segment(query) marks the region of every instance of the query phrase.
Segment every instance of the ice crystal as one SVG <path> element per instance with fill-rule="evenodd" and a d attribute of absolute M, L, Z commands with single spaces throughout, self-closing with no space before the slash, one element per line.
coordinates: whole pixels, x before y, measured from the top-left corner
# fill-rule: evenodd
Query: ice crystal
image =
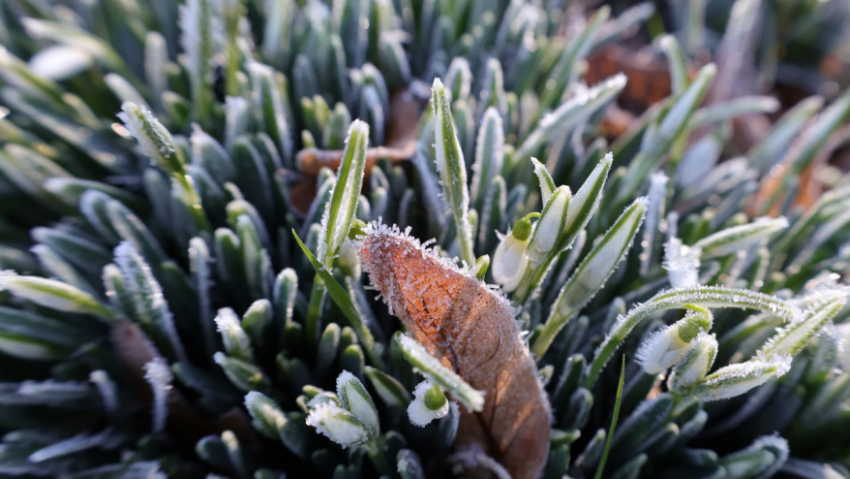
<path fill-rule="evenodd" d="M 701 249 L 697 247 L 690 247 L 683 245 L 680 239 L 673 237 L 664 245 L 665 253 L 665 260 L 663 264 L 664 269 L 668 271 L 668 278 L 671 285 L 675 288 L 681 288 L 697 286 L 700 263 Z"/>

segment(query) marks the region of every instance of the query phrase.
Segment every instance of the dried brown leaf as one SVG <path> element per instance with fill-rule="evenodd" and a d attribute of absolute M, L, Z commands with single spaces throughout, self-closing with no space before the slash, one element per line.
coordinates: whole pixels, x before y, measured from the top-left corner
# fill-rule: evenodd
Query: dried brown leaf
<path fill-rule="evenodd" d="M 536 368 L 514 319 L 514 311 L 508 300 L 479 280 L 471 273 L 421 247 L 417 240 L 386 226 L 373 224 L 368 229 L 359 249 L 364 268 L 370 275 L 372 284 L 380 291 L 394 314 L 404 323 L 410 334 L 446 366 L 451 368 L 474 388 L 485 392 L 484 409 L 478 413 L 463 410 L 455 445 L 457 449 L 480 448 L 500 462 L 515 479 L 531 479 L 538 476 L 547 458 L 549 446 L 550 415 L 548 402 L 537 376 Z"/>

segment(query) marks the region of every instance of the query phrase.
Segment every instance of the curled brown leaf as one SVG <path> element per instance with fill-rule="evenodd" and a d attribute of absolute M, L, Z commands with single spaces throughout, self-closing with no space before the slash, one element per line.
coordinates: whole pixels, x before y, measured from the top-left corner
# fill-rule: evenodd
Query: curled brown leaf
<path fill-rule="evenodd" d="M 456 449 L 479 448 L 500 462 L 514 479 L 531 479 L 538 476 L 548 456 L 550 423 L 549 403 L 538 379 L 535 365 L 515 323 L 513 309 L 508 300 L 479 280 L 471 273 L 421 247 L 418 241 L 395 229 L 373 224 L 368 229 L 359 249 L 364 269 L 370 274 L 371 282 L 385 298 L 393 314 L 400 319 L 413 337 L 446 366 L 451 368 L 474 388 L 485 391 L 485 404 L 481 412 L 463 411 L 455 443 Z"/>

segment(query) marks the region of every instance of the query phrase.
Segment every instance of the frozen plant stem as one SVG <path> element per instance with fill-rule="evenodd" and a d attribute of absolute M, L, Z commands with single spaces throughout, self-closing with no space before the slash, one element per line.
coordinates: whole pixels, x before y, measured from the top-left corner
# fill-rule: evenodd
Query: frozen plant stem
<path fill-rule="evenodd" d="M 662 292 L 648 301 L 633 308 L 629 313 L 620 317 L 597 349 L 583 384 L 586 389 L 592 389 L 603 367 L 633 329 L 645 319 L 659 311 L 684 308 L 688 306 L 700 306 L 706 308 L 730 308 L 751 309 L 771 313 L 789 321 L 800 317 L 799 309 L 784 301 L 771 296 L 755 292 L 722 287 L 698 287 L 676 289 Z"/>
<path fill-rule="evenodd" d="M 380 442 L 380 437 L 378 437 L 364 444 L 363 448 L 378 471 L 383 475 L 393 475 L 394 469 L 385 454 Z"/>

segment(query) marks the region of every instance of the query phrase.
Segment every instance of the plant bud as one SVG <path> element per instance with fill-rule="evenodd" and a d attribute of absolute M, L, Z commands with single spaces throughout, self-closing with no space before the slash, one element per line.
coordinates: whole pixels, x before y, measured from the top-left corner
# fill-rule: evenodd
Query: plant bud
<path fill-rule="evenodd" d="M 668 389 L 677 393 L 681 393 L 692 387 L 699 382 L 707 375 L 713 364 L 718 351 L 718 343 L 714 334 L 700 332 L 697 337 L 693 339 L 681 359 L 676 365 L 668 380 Z"/>
<path fill-rule="evenodd" d="M 306 420 L 306 424 L 313 427 L 320 433 L 326 436 L 344 448 L 360 446 L 371 439 L 369 429 L 354 415 L 331 402 L 325 402 L 312 409 Z"/>
<path fill-rule="evenodd" d="M 556 246 L 565 228 L 571 195 L 570 189 L 566 186 L 560 186 L 554 192 L 546 205 L 536 226 L 528 248 L 528 255 L 531 261 L 535 264 L 542 262 L 550 251 Z"/>
<path fill-rule="evenodd" d="M 344 408 L 354 415 L 369 431 L 370 436 L 376 436 L 380 430 L 379 418 L 377 409 L 371 397 L 361 382 L 351 373 L 347 371 L 343 371 L 337 379 L 337 394 Z"/>
<path fill-rule="evenodd" d="M 509 292 L 516 289 L 523 277 L 528 266 L 529 258 L 526 254 L 532 229 L 532 225 L 529 219 L 524 218 L 517 221 L 511 231 L 503 237 L 494 254 L 493 266 L 493 279 L 501 285 L 504 291 Z"/>
<path fill-rule="evenodd" d="M 642 344 L 637 353 L 638 360 L 647 374 L 658 374 L 677 363 L 683 356 L 693 340 L 701 333 L 709 330 L 712 323 L 712 317 L 707 310 L 688 312 L 684 318 L 669 326 L 655 333 Z"/>
<path fill-rule="evenodd" d="M 449 411 L 449 404 L 445 395 L 440 387 L 427 381 L 423 381 L 417 385 L 414 391 L 415 398 L 409 405 L 407 409 L 409 419 L 415 426 L 424 427 L 432 421 L 446 416 Z"/>

